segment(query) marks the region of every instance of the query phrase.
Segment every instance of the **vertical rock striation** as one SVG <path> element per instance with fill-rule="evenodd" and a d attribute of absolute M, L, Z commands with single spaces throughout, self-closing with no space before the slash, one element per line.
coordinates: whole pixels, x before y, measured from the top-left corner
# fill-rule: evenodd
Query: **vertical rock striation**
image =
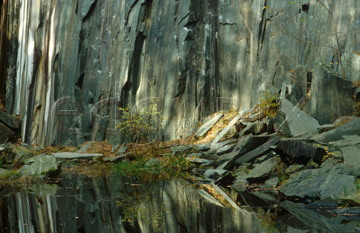
<path fill-rule="evenodd" d="M 278 0 L 245 0 L 237 1 L 201 0 L 197 1 L 183 0 L 138 0 L 120 1 L 80 0 L 68 1 L 50 0 L 1 0 L 0 37 L 1 49 L 0 76 L 0 97 L 10 112 L 21 115 L 23 119 L 22 136 L 25 141 L 39 144 L 80 143 L 86 140 L 116 140 L 117 136 L 114 127 L 117 117 L 117 107 L 135 106 L 139 108 L 157 102 L 165 120 L 162 124 L 164 138 L 173 138 L 188 135 L 196 130 L 198 119 L 219 110 L 233 108 L 245 109 L 257 102 L 265 89 L 278 91 L 283 83 L 308 82 L 315 67 L 319 62 L 329 65 L 344 78 L 354 81 L 359 80 L 360 68 L 359 58 L 360 48 L 358 41 L 360 25 L 360 3 L 356 0 L 341 1 L 331 0 L 323 3 L 313 0 L 286 1 Z M 293 72 L 301 64 L 303 73 Z"/>

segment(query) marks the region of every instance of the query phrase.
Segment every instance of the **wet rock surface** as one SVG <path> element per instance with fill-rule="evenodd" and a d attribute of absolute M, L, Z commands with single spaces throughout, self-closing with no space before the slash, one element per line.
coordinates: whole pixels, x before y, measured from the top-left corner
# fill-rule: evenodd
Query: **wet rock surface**
<path fill-rule="evenodd" d="M 268 125 L 279 119 L 268 120 L 265 116 L 257 121 L 267 130 L 250 130 L 257 122 L 247 122 L 248 114 L 232 114 L 225 127 L 227 132 L 235 132 L 231 135 L 227 134 L 227 139 L 218 141 L 220 137 L 208 137 L 216 124 L 198 141 L 183 144 L 176 141 L 169 145 L 165 143 L 162 149 L 154 147 L 161 144 L 126 144 L 113 146 L 107 143 L 91 142 L 85 143 L 79 148 L 72 148 L 72 152 L 68 151 L 52 152 L 48 155 L 40 155 L 33 157 L 33 153 L 41 151 L 26 145 L 20 146 L 9 144 L 0 145 L 2 160 L 0 176 L 10 178 L 22 176 L 59 177 L 68 173 L 59 173 L 62 167 L 69 171 L 79 165 L 81 170 L 86 170 L 86 166 L 101 164 L 123 163 L 127 166 L 132 166 L 140 157 L 138 152 L 145 148 L 159 154 L 141 161 L 145 166 L 132 168 L 138 171 L 149 170 L 151 174 L 158 174 L 154 169 L 162 169 L 164 159 L 177 158 L 185 164 L 184 168 L 188 173 L 186 180 L 198 188 L 198 194 L 206 202 L 221 208 L 231 207 L 239 214 L 248 214 L 249 207 L 252 211 L 263 211 L 276 217 L 277 224 L 283 224 L 281 228 L 296 232 L 308 229 L 335 232 L 342 230 L 357 229 L 353 222 L 358 220 L 358 206 L 360 202 L 359 189 L 359 180 L 360 176 L 358 154 L 360 136 L 356 129 L 359 120 L 355 118 L 341 126 L 322 132 L 312 131 L 309 137 L 295 136 L 282 133 L 281 127 L 276 130 Z M 299 114 L 300 109 L 294 108 L 298 118 L 303 116 L 307 119 L 309 115 Z M 328 206 L 332 207 L 326 213 L 317 210 Z M 247 111 L 256 115 L 259 109 L 255 107 Z M 319 218 L 322 226 L 313 219 Z M 301 123 L 293 122 L 290 127 Z M 225 131 L 218 129 L 218 135 Z M 50 188 L 43 192 L 53 192 Z M 295 224 L 291 218 L 297 219 Z M 21 168 L 17 171 L 16 164 Z M 252 124 L 248 129 L 246 124 Z M 338 208 L 344 208 L 341 212 Z M 284 113 L 279 111 L 279 115 Z"/>

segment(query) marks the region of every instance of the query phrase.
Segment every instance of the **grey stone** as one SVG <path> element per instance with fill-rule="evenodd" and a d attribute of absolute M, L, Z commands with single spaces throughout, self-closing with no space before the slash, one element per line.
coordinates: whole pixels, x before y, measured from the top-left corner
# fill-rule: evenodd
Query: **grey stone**
<path fill-rule="evenodd" d="M 266 179 L 276 167 L 276 161 L 274 157 L 267 160 L 266 160 L 260 164 L 257 164 L 254 169 L 251 170 L 248 174 L 247 180 L 254 180 L 258 181 L 261 179 Z"/>
<path fill-rule="evenodd" d="M 327 66 L 321 65 L 316 66 L 313 76 L 311 88 L 311 92 L 310 101 L 306 108 L 308 110 L 309 114 L 316 118 L 322 124 L 333 123 L 338 117 L 346 115 L 351 115 L 354 110 L 354 104 L 352 99 L 353 89 L 353 85 L 352 81 L 345 80 L 333 71 L 331 71 Z"/>
<path fill-rule="evenodd" d="M 212 179 L 217 179 L 221 176 L 225 174 L 227 171 L 228 170 L 212 169 L 207 169 L 204 174 L 204 176 Z"/>
<path fill-rule="evenodd" d="M 223 155 L 223 154 L 231 152 L 235 146 L 235 144 L 229 144 L 231 145 L 226 145 L 218 149 L 216 153 L 218 156 Z"/>
<path fill-rule="evenodd" d="M 267 185 L 273 188 L 275 188 L 277 185 L 279 181 L 279 178 L 278 177 L 274 177 L 272 178 L 271 178 L 265 181 L 265 185 Z"/>
<path fill-rule="evenodd" d="M 281 186 L 280 191 L 287 196 L 309 197 L 314 198 L 319 197 L 323 199 L 331 196 L 334 198 L 341 198 L 352 195 L 357 193 L 355 177 L 347 175 L 340 174 L 338 170 L 330 168 L 326 169 L 323 168 L 319 169 L 308 169 L 300 171 L 291 175 L 289 179 L 285 184 Z"/>
<path fill-rule="evenodd" d="M 276 152 L 287 157 L 289 162 L 294 162 L 302 164 L 306 164 L 311 160 L 319 164 L 322 162 L 323 156 L 327 154 L 327 153 L 322 147 L 314 145 L 314 144 L 302 139 L 282 139 L 278 144 L 276 148 Z"/>
<path fill-rule="evenodd" d="M 280 138 L 276 136 L 275 137 L 271 139 L 267 142 L 255 149 L 243 155 L 235 161 L 235 164 L 241 164 L 252 161 L 253 160 L 257 158 L 270 151 L 270 147 L 271 147 L 277 144 L 280 140 Z"/>
<path fill-rule="evenodd" d="M 27 159 L 32 157 L 33 155 L 33 150 L 28 147 L 22 146 L 18 146 L 11 144 L 6 144 L 2 147 L 4 147 L 3 153 L 5 160 L 6 163 L 12 165 L 12 166 L 19 162 L 22 162 Z"/>
<path fill-rule="evenodd" d="M 329 218 L 320 214 L 316 213 L 316 212 L 306 208 L 303 203 L 294 203 L 289 201 L 285 201 L 280 203 L 280 205 L 299 220 L 312 229 L 321 231 L 325 231 L 330 233 L 347 232 L 356 232 L 355 230 L 357 222 L 353 222 L 348 224 L 344 224 L 343 221 L 345 220 L 342 216 Z"/>
<path fill-rule="evenodd" d="M 268 159 L 276 156 L 277 154 L 274 152 L 273 151 L 269 152 L 269 153 L 258 158 L 254 160 L 255 165 L 256 164 L 261 163 Z"/>
<path fill-rule="evenodd" d="M 85 153 L 67 152 L 59 152 L 57 153 L 53 153 L 52 155 L 59 159 L 75 159 L 79 158 L 83 159 L 97 157 L 103 157 L 103 154 L 95 153 Z"/>
<path fill-rule="evenodd" d="M 200 151 L 206 151 L 210 150 L 211 146 L 211 143 L 207 143 L 203 144 L 199 144 L 195 145 L 195 148 L 199 150 Z"/>
<path fill-rule="evenodd" d="M 212 147 L 222 139 L 237 122 L 238 124 L 238 122 L 242 116 L 248 112 L 250 111 L 248 110 L 244 110 L 240 112 L 239 113 L 239 114 L 233 118 L 227 126 L 220 132 L 218 136 L 213 140 L 211 145 Z"/>
<path fill-rule="evenodd" d="M 39 176 L 50 175 L 58 172 L 60 162 L 56 160 L 55 156 L 51 155 L 39 155 L 25 161 L 25 165 L 19 169 L 18 174 L 22 176 Z"/>
<path fill-rule="evenodd" d="M 203 164 L 205 163 L 210 164 L 214 162 L 211 160 L 201 158 L 193 157 L 186 157 L 185 159 L 192 163 Z"/>
<path fill-rule="evenodd" d="M 216 159 L 216 162 L 219 164 L 223 163 L 227 161 L 229 161 L 236 157 L 240 155 L 240 151 L 233 151 L 233 152 L 221 155 Z"/>
<path fill-rule="evenodd" d="M 334 34 L 334 28 L 341 29 L 340 46 L 347 79 L 353 81 L 358 80 L 359 45 L 353 42 L 357 40 L 358 20 L 349 20 L 349 16 L 357 19 L 358 12 L 349 14 L 348 9 L 358 9 L 357 1 L 344 1 L 332 0 L 328 1 L 329 12 L 338 18 L 333 24 L 329 20 L 330 15 L 317 1 L 312 1 L 309 10 L 299 12 L 301 5 L 310 1 L 287 5 L 286 1 L 269 2 L 269 9 L 265 8 L 263 2 L 243 0 L 238 1 L 226 0 L 222 1 L 216 0 L 207 2 L 186 0 L 182 1 L 101 1 L 87 0 L 74 4 L 70 1 L 57 1 L 52 4 L 44 0 L 38 1 L 38 10 L 23 5 L 21 0 L 13 0 L 4 6 L 4 23 L 3 34 L 0 39 L 2 58 L 0 72 L 1 77 L 0 92 L 9 113 L 19 113 L 26 124 L 26 141 L 47 145 L 64 143 L 70 134 L 66 129 L 79 127 L 79 137 L 86 138 L 91 135 L 100 140 L 115 140 L 119 138 L 116 130 L 110 127 L 117 114 L 117 106 L 141 107 L 160 100 L 163 119 L 163 136 L 165 140 L 188 136 L 194 132 L 199 119 L 222 109 L 245 109 L 256 104 L 265 88 L 279 90 L 283 82 L 294 83 L 294 89 L 300 90 L 296 97 L 303 93 L 304 85 L 311 82 L 311 72 L 320 61 L 333 62 L 337 72 L 341 72 L 341 66 L 336 64 L 337 43 Z M 46 62 L 36 63 L 44 53 L 49 54 L 50 65 Z M 51 86 L 48 82 L 30 83 L 28 76 L 35 80 L 51 80 Z M 31 31 L 31 35 L 20 41 L 17 36 Z M 55 44 L 47 42 L 50 34 L 57 39 Z M 50 23 L 48 17 L 55 8 L 56 13 Z M 51 22 L 57 22 L 57 30 L 52 31 Z M 62 110 L 71 110 L 72 115 L 64 115 Z M 22 16 L 37 20 L 20 21 Z M 287 21 L 295 15 L 302 20 Z M 42 98 L 45 89 L 51 98 Z M 75 107 L 70 109 L 59 108 L 69 105 Z M 288 72 L 295 69 L 294 77 Z M 50 72 L 39 72 L 48 68 Z M 107 121 L 100 124 L 101 118 Z M 32 46 L 35 40 L 38 46 Z"/>
<path fill-rule="evenodd" d="M 320 126 L 318 121 L 306 113 L 296 106 L 294 106 L 291 102 L 284 98 L 282 98 L 281 101 L 281 107 L 279 111 L 286 115 L 285 120 L 281 126 L 279 127 L 288 127 L 288 131 L 291 137 L 292 136 L 296 136 L 305 133 L 309 132 L 313 134 L 317 134 L 318 133 L 318 129 Z"/>
<path fill-rule="evenodd" d="M 117 153 L 119 155 L 125 153 L 128 148 L 125 144 L 124 142 Z"/>
<path fill-rule="evenodd" d="M 246 179 L 240 179 L 242 180 L 237 180 L 234 182 L 235 183 L 231 185 L 231 188 L 235 190 L 237 192 L 245 192 L 247 190 L 248 182 Z"/>
<path fill-rule="evenodd" d="M 86 143 L 83 147 L 76 151 L 77 153 L 81 153 L 85 152 L 89 149 L 93 142 L 91 141 L 90 141 Z"/>
<path fill-rule="evenodd" d="M 128 156 L 125 154 L 118 154 L 118 155 L 113 157 L 103 158 L 103 161 L 108 162 L 114 162 L 118 160 L 126 158 Z"/>
<path fill-rule="evenodd" d="M 14 130 L 19 130 L 21 125 L 21 120 L 19 118 L 12 116 L 1 110 L 0 111 L 0 121 L 8 127 Z"/>
<path fill-rule="evenodd" d="M 9 139 L 11 139 L 15 134 L 15 132 L 14 132 L 9 128 L 2 123 L 0 121 L 0 132 L 1 130 L 0 139 L 0 143 L 5 143 L 9 141 Z"/>
<path fill-rule="evenodd" d="M 223 115 L 221 112 L 220 114 L 216 114 L 212 119 L 208 121 L 200 127 L 196 133 L 196 137 L 203 137 L 223 116 Z"/>
<path fill-rule="evenodd" d="M 237 142 L 237 139 L 232 138 L 227 140 L 226 140 L 219 142 L 218 142 L 214 144 L 212 142 L 211 146 L 211 150 L 217 150 L 225 146 L 231 144 L 235 144 L 233 143 Z"/>
<path fill-rule="evenodd" d="M 174 155 L 185 155 L 193 152 L 193 147 L 189 146 L 179 145 L 181 146 L 175 146 L 171 147 L 171 153 Z"/>
<path fill-rule="evenodd" d="M 222 204 L 211 195 L 202 189 L 199 189 L 198 191 L 201 196 L 206 200 L 211 203 L 221 207 L 225 207 Z"/>
<path fill-rule="evenodd" d="M 344 140 L 345 138 L 344 139 L 345 136 L 356 135 L 360 135 L 360 119 L 356 119 L 347 124 L 341 126 L 335 129 L 320 134 L 313 137 L 312 136 L 312 140 L 323 143 L 328 143 L 334 141 Z"/>

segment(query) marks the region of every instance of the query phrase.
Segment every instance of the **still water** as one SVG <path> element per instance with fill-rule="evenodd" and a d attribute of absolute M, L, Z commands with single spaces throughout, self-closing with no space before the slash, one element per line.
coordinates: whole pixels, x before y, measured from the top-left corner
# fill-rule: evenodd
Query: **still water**
<path fill-rule="evenodd" d="M 358 232 L 358 218 L 348 219 L 340 215 L 327 216 L 307 208 L 302 204 L 290 202 L 279 204 L 274 203 L 268 206 L 264 195 L 262 200 L 258 197 L 248 194 L 241 195 L 242 199 L 252 206 L 241 211 L 231 207 L 220 207 L 221 204 L 202 197 L 194 185 L 182 180 L 167 180 L 145 181 L 139 178 L 131 178 L 114 175 L 106 177 L 88 177 L 81 175 L 65 174 L 57 184 L 38 184 L 27 187 L 13 188 L 2 188 L 0 192 L 0 227 L 1 233 L 38 233 L 98 233 L 143 232 L 205 233 L 212 232 L 225 233 L 246 232 L 244 233 L 263 232 Z M 233 196 L 237 200 L 239 197 Z"/>

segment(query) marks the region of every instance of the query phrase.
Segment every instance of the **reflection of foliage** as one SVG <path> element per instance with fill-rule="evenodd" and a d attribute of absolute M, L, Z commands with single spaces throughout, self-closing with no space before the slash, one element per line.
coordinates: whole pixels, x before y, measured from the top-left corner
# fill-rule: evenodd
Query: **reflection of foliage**
<path fill-rule="evenodd" d="M 165 218 L 167 211 L 161 199 L 156 198 L 162 196 L 161 192 L 157 193 L 159 190 L 157 187 L 155 191 L 153 184 L 157 183 L 142 182 L 140 183 L 136 182 L 131 184 L 132 188 L 125 193 L 122 199 L 116 202 L 117 206 L 121 209 L 121 213 L 122 221 L 125 225 L 133 225 L 134 227 L 136 221 L 145 221 L 151 225 L 154 232 L 164 232 L 165 226 Z"/>
<path fill-rule="evenodd" d="M 142 158 L 132 161 L 128 161 L 126 160 L 122 162 L 113 165 L 113 171 L 116 173 L 128 176 L 139 176 L 148 179 L 152 178 L 157 179 L 168 179 L 176 177 L 181 177 L 185 178 L 189 175 L 185 171 L 189 169 L 190 164 L 188 160 L 185 159 L 181 156 L 165 155 L 158 158 L 152 158 L 156 160 L 156 162 L 152 164 L 147 163 L 149 160 Z"/>
<path fill-rule="evenodd" d="M 260 99 L 260 102 L 259 106 L 261 110 L 264 114 L 265 116 L 269 116 L 272 118 L 274 118 L 277 114 L 279 107 L 278 97 L 270 92 L 268 91 L 266 91 L 263 98 Z"/>
<path fill-rule="evenodd" d="M 160 112 L 157 111 L 157 104 L 153 104 L 146 107 L 141 110 L 135 109 L 135 111 L 131 111 L 128 107 L 124 108 L 119 108 L 119 110 L 121 115 L 121 119 L 115 128 L 122 130 L 128 138 L 134 142 L 145 142 L 151 139 L 149 138 L 155 134 L 156 134 L 156 129 L 155 125 L 157 124 L 160 119 Z"/>

